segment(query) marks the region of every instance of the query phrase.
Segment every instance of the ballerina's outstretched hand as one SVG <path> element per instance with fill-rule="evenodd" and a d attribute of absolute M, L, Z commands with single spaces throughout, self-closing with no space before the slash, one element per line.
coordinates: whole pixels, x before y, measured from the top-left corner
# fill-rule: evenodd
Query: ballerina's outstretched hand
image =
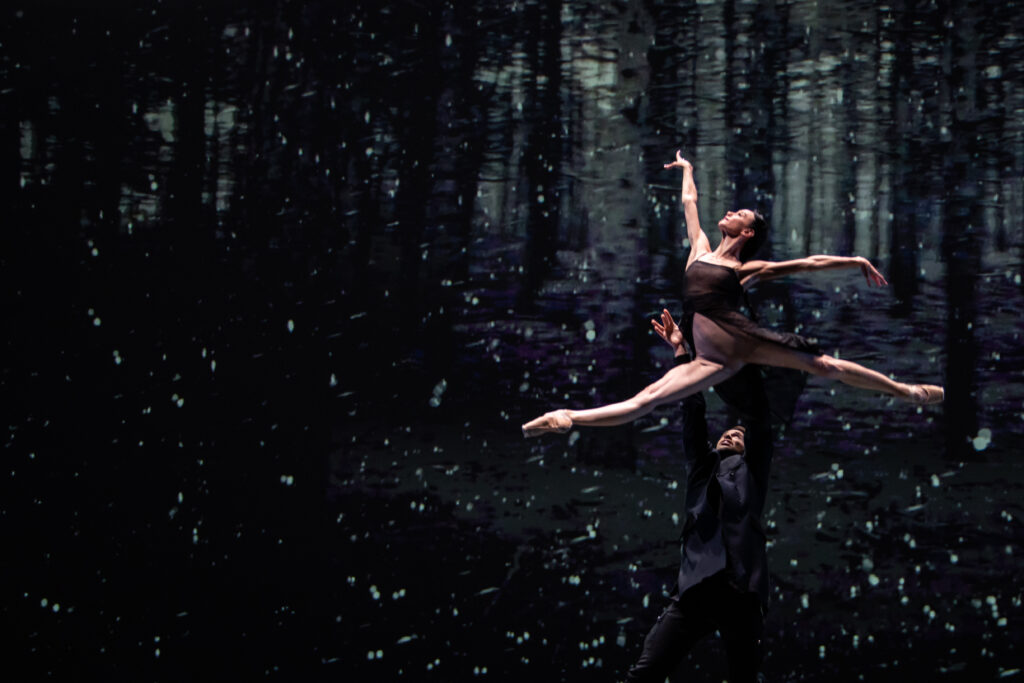
<path fill-rule="evenodd" d="M 888 284 L 887 280 L 884 277 L 870 261 L 864 258 L 860 264 L 862 272 L 866 278 L 869 286 L 873 285 L 880 286 L 884 286 Z"/>

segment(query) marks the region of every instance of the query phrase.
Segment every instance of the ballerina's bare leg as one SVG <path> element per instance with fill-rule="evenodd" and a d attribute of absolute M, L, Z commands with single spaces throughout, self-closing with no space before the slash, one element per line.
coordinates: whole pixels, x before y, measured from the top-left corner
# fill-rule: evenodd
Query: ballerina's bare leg
<path fill-rule="evenodd" d="M 736 373 L 743 364 L 727 367 L 699 358 L 690 363 L 674 367 L 661 378 L 627 400 L 591 409 L 581 410 L 558 410 L 550 412 L 527 423 L 522 426 L 524 435 L 528 437 L 548 432 L 566 432 L 574 425 L 593 426 L 614 426 L 628 423 L 650 412 L 659 405 L 676 401 L 721 382 Z"/>
<path fill-rule="evenodd" d="M 694 322 L 694 340 L 697 358 L 693 362 L 674 367 L 661 378 L 627 400 L 587 410 L 558 410 L 550 412 L 523 425 L 524 436 L 535 436 L 548 432 L 566 432 L 574 425 L 595 426 L 615 426 L 630 422 L 650 412 L 659 405 L 674 402 L 728 379 L 743 367 L 744 362 L 738 359 L 743 349 L 734 338 L 712 322 L 699 316 L 703 320 Z M 712 327 L 705 327 L 704 322 Z"/>
<path fill-rule="evenodd" d="M 746 358 L 747 362 L 778 367 L 798 369 L 814 375 L 840 381 L 854 387 L 883 392 L 909 402 L 921 404 L 936 403 L 943 400 L 944 394 L 942 387 L 931 385 L 907 384 L 893 380 L 885 375 L 848 360 L 839 359 L 825 355 L 815 355 L 797 350 L 765 343 L 756 346 Z"/>

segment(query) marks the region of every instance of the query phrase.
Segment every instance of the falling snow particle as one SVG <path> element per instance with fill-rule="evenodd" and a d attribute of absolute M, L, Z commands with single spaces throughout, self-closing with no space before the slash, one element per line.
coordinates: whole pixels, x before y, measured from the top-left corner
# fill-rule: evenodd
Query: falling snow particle
<path fill-rule="evenodd" d="M 429 401 L 429 405 L 435 408 L 440 406 L 441 402 L 441 398 L 445 391 L 446 391 L 447 385 L 446 379 L 442 378 L 434 387 L 432 393 L 433 394 Z"/>

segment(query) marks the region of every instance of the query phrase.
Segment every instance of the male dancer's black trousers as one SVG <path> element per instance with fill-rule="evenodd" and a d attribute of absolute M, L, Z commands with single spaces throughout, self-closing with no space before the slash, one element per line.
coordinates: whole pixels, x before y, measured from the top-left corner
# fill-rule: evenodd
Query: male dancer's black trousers
<path fill-rule="evenodd" d="M 752 683 L 756 681 L 761 659 L 761 640 L 763 632 L 763 616 L 759 599 L 756 593 L 740 591 L 729 582 L 724 571 L 689 589 L 666 607 L 646 637 L 640 658 L 629 670 L 625 680 L 663 683 L 698 640 L 717 630 L 721 633 L 726 647 L 730 683 Z"/>

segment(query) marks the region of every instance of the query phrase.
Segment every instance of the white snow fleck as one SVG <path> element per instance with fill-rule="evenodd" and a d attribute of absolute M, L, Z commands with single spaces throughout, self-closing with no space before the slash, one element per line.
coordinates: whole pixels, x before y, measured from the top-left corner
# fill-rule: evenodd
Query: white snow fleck
<path fill-rule="evenodd" d="M 436 408 L 441 404 L 441 397 L 444 393 L 447 387 L 446 379 L 442 378 L 435 386 L 432 391 L 433 395 L 429 401 L 429 405 Z"/>

